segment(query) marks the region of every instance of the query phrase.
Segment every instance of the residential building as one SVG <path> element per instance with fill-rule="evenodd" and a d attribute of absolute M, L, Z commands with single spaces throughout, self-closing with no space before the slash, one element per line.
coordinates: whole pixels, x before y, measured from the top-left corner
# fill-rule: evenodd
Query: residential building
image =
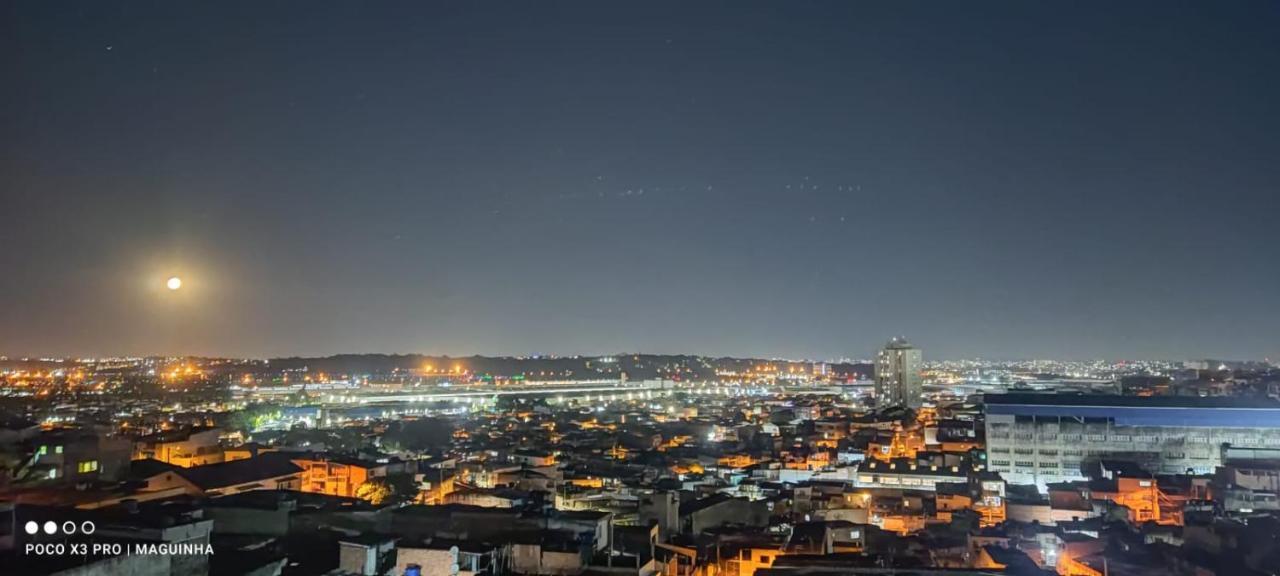
<path fill-rule="evenodd" d="M 875 376 L 875 392 L 878 408 L 898 406 L 918 409 L 922 404 L 922 376 L 921 372 L 923 365 L 922 351 L 901 338 L 893 338 L 877 356 Z"/>
<path fill-rule="evenodd" d="M 162 432 L 140 438 L 134 442 L 134 460 L 152 459 L 184 468 L 219 463 L 224 461 L 223 451 L 218 442 L 222 432 L 219 428 L 198 427 L 180 430 Z"/>

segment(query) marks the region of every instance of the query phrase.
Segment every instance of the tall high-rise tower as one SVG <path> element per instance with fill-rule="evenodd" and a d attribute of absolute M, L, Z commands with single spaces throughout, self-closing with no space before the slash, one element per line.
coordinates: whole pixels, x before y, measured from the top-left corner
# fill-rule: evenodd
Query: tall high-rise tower
<path fill-rule="evenodd" d="M 875 376 L 875 391 L 878 407 L 902 406 L 915 409 L 922 405 L 922 351 L 914 347 L 903 338 L 893 338 L 877 356 Z"/>

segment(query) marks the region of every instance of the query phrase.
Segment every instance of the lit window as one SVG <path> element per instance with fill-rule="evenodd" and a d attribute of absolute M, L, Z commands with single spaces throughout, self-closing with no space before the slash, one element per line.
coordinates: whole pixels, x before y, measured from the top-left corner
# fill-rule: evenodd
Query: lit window
<path fill-rule="evenodd" d="M 60 445 L 55 448 L 55 453 L 58 454 L 62 454 L 64 449 L 64 447 Z"/>
<path fill-rule="evenodd" d="M 98 470 L 98 462 L 95 460 L 91 460 L 87 461 L 83 461 L 79 462 L 78 467 L 78 473 L 87 473 L 94 472 Z"/>

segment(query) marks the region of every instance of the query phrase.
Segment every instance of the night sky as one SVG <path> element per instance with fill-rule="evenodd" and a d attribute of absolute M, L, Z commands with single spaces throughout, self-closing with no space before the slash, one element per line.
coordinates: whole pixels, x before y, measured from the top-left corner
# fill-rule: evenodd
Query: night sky
<path fill-rule="evenodd" d="M 1280 358 L 1280 4 L 1270 0 L 1219 2 L 447 2 L 77 2 L 30 0 L 0 7 L 0 355 L 194 354 L 264 356 L 376 351 L 463 354 L 585 354 L 642 351 L 827 359 L 869 356 L 891 336 L 906 335 L 932 358 Z M 163 288 L 172 274 L 185 280 L 178 292 Z"/>

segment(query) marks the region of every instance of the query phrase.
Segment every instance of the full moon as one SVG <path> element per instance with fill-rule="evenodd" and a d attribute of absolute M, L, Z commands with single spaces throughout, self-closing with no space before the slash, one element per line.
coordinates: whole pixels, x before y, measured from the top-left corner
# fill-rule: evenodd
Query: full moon
<path fill-rule="evenodd" d="M 166 285 L 169 290 L 178 290 L 182 285 L 182 280 L 178 277 L 175 276 L 168 279 Z"/>

